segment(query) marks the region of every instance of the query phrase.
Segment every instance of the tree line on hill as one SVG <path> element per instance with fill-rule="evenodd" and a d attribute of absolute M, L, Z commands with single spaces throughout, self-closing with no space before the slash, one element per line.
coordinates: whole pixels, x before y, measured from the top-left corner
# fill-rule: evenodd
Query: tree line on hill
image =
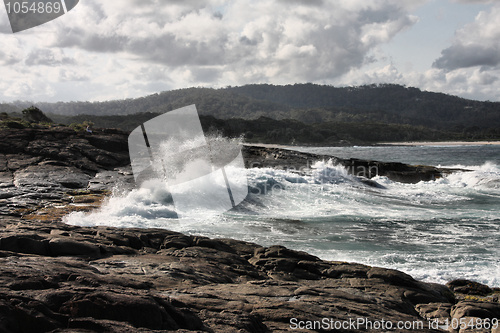
<path fill-rule="evenodd" d="M 289 119 L 278 120 L 266 117 L 251 120 L 238 118 L 228 119 L 218 119 L 212 116 L 200 115 L 200 121 L 205 132 L 217 132 L 229 137 L 243 137 L 244 141 L 250 143 L 270 143 L 300 145 L 316 145 L 331 146 L 359 144 L 371 144 L 380 142 L 409 141 L 466 140 L 491 140 L 499 137 L 490 136 L 486 137 L 475 134 L 467 134 L 441 131 L 420 126 L 363 122 L 351 122 L 347 123 L 337 122 L 331 122 L 308 124 Z M 143 123 L 161 114 L 154 113 L 145 113 L 123 116 L 90 116 L 84 115 L 71 117 L 56 115 L 52 115 L 54 121 L 42 121 L 40 117 L 36 116 L 40 121 L 34 121 L 34 115 L 24 112 L 22 118 L 9 116 L 4 113 L 0 115 L 0 127 L 22 128 L 31 127 L 50 127 L 65 124 L 77 131 L 85 131 L 88 125 L 92 128 L 117 128 L 130 132 Z"/>
<path fill-rule="evenodd" d="M 114 127 L 129 131 L 146 121 L 162 113 L 191 104 L 195 104 L 201 116 L 203 127 L 216 128 L 229 135 L 244 135 L 247 141 L 306 144 L 368 143 L 386 141 L 431 140 L 491 140 L 500 138 L 500 103 L 475 101 L 439 93 L 426 92 L 419 89 L 392 84 L 368 85 L 357 87 L 338 87 L 310 84 L 299 84 L 282 86 L 260 84 L 218 89 L 204 88 L 189 88 L 165 92 L 135 99 L 103 102 L 77 102 L 37 103 L 37 107 L 43 110 L 53 120 L 64 124 L 91 122 L 98 127 Z M 32 104 L 25 102 L 0 105 L 0 110 L 11 114 L 15 108 L 25 108 Z"/>

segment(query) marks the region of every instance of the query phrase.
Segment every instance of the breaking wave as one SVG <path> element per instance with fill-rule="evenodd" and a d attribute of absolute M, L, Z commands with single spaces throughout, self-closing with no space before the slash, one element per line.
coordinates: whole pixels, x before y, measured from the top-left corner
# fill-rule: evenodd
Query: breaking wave
<path fill-rule="evenodd" d="M 326 260 L 352 261 L 402 270 L 421 280 L 443 283 L 456 278 L 468 278 L 500 288 L 500 217 L 497 210 L 500 205 L 500 167 L 492 162 L 477 166 L 459 166 L 471 172 L 458 172 L 434 181 L 406 184 L 394 182 L 385 177 L 373 178 L 378 186 L 368 186 L 363 180 L 351 175 L 342 167 L 333 165 L 331 161 L 317 161 L 307 173 L 273 169 L 247 169 L 249 196 L 235 208 L 221 215 L 210 214 L 210 208 L 201 204 L 194 208 L 188 219 L 178 220 L 175 206 L 165 183 L 155 179 L 144 182 L 141 187 L 124 194 L 111 196 L 98 211 L 87 213 L 76 212 L 65 217 L 65 222 L 73 225 L 151 228 L 163 228 L 191 234 L 199 234 L 211 237 L 229 237 L 266 245 L 280 244 L 317 255 Z"/>

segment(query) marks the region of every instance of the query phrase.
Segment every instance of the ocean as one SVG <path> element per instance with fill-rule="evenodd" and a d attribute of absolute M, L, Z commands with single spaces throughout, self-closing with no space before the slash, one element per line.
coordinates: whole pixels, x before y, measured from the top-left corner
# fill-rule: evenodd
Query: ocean
<path fill-rule="evenodd" d="M 344 158 L 356 158 L 467 169 L 472 171 L 455 173 L 434 181 L 406 184 L 394 182 L 385 177 L 374 177 L 379 187 L 367 187 L 342 167 L 333 165 L 330 161 L 316 161 L 307 174 L 275 169 L 247 169 L 247 176 L 250 193 L 245 200 L 235 208 L 221 215 L 210 217 L 210 207 L 198 208 L 189 219 L 178 220 L 167 189 L 162 182 L 155 181 L 147 182 L 140 188 L 126 192 L 118 191 L 105 202 L 102 208 L 89 214 L 73 213 L 65 217 L 65 222 L 73 225 L 88 226 L 104 225 L 118 227 L 160 228 L 215 238 L 231 238 L 253 242 L 266 246 L 277 244 L 313 254 L 325 260 L 354 262 L 401 270 L 419 280 L 441 283 L 460 278 L 470 279 L 500 288 L 500 145 L 442 146 L 406 146 L 293 148 L 301 151 L 338 156 Z"/>

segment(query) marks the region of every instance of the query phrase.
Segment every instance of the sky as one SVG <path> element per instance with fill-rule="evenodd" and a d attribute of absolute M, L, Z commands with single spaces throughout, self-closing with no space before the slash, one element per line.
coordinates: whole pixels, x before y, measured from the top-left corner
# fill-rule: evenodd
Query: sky
<path fill-rule="evenodd" d="M 480 100 L 500 101 L 500 1 L 483 0 L 152 0 L 80 0 L 79 4 L 65 15 L 43 25 L 13 34 L 5 10 L 0 6 L 0 102 L 10 102 L 18 100 L 40 102 L 73 101 L 99 101 L 140 97 L 164 91 L 192 87 L 221 87 L 260 83 L 278 84 L 311 83 L 346 86 L 380 83 L 393 83 Z"/>

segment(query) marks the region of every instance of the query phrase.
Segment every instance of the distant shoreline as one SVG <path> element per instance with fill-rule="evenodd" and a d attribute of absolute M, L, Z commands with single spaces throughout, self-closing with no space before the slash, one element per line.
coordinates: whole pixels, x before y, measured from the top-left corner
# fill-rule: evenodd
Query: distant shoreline
<path fill-rule="evenodd" d="M 377 145 L 398 146 L 467 146 L 488 145 L 500 145 L 500 141 L 448 141 L 432 142 L 426 141 L 428 142 L 386 142 L 380 143 Z"/>
<path fill-rule="evenodd" d="M 420 142 L 416 141 L 410 142 L 384 142 L 361 145 L 351 144 L 353 145 L 334 146 L 325 146 L 321 145 L 317 146 L 297 145 L 274 144 L 262 143 L 248 143 L 246 142 L 242 145 L 249 146 L 254 146 L 268 148 L 272 148 L 289 149 L 294 150 L 298 148 L 307 148 L 330 147 L 349 147 L 364 146 L 368 147 L 373 146 L 373 147 L 388 146 L 468 146 L 491 145 L 500 145 L 500 141 L 424 141 Z"/>

